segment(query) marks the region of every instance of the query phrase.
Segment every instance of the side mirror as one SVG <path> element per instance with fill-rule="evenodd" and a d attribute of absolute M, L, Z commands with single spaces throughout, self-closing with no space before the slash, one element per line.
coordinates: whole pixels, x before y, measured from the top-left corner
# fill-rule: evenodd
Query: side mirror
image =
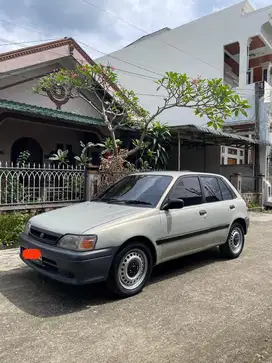
<path fill-rule="evenodd" d="M 162 207 L 162 210 L 179 209 L 183 208 L 184 206 L 184 201 L 181 199 L 168 199 L 164 204 Z"/>

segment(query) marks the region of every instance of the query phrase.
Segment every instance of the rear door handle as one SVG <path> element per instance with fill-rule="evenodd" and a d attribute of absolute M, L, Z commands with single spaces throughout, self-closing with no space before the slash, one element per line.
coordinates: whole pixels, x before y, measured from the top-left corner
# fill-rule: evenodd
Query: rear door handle
<path fill-rule="evenodd" d="M 229 208 L 231 209 L 235 209 L 235 206 L 234 205 L 230 205 Z"/>
<path fill-rule="evenodd" d="M 199 211 L 199 214 L 202 215 L 206 215 L 207 213 L 207 211 L 203 210 Z"/>

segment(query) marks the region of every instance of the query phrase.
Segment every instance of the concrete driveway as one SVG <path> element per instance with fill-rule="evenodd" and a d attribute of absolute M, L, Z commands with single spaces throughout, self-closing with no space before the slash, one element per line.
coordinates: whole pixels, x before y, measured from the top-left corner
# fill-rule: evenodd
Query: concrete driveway
<path fill-rule="evenodd" d="M 140 295 L 130 299 L 115 301 L 110 298 L 101 285 L 79 288 L 73 288 L 43 279 L 30 269 L 22 265 L 15 250 L 0 251 L 0 363 L 60 362 L 131 363 L 169 362 L 174 363 L 249 363 L 272 363 L 272 215 L 262 215 L 254 214 L 244 253 L 239 259 L 230 261 L 220 259 L 216 250 L 181 259 L 157 268 L 149 284 Z"/>

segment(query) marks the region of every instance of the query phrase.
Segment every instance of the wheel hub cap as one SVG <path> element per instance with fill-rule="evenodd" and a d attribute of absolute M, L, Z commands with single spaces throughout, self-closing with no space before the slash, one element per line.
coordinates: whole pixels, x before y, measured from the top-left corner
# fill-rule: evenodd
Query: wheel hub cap
<path fill-rule="evenodd" d="M 230 247 L 234 253 L 238 253 L 241 248 L 242 248 L 243 238 L 242 231 L 237 227 L 236 229 L 235 227 L 231 233 L 230 237 L 229 242 Z"/>
<path fill-rule="evenodd" d="M 148 268 L 148 260 L 146 255 L 144 251 L 135 249 L 126 254 L 121 261 L 118 270 L 118 277 L 119 281 L 123 288 L 128 289 L 134 289 L 138 287 L 142 283 L 146 276 Z"/>

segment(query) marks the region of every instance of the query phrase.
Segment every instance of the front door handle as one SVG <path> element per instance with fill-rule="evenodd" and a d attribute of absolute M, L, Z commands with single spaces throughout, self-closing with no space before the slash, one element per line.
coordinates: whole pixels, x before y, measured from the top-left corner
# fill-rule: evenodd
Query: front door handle
<path fill-rule="evenodd" d="M 206 215 L 207 213 L 208 212 L 204 210 L 200 210 L 202 211 L 199 211 L 199 213 L 202 217 L 202 215 Z"/>
<path fill-rule="evenodd" d="M 229 208 L 231 209 L 235 209 L 235 206 L 234 205 L 230 205 Z"/>

